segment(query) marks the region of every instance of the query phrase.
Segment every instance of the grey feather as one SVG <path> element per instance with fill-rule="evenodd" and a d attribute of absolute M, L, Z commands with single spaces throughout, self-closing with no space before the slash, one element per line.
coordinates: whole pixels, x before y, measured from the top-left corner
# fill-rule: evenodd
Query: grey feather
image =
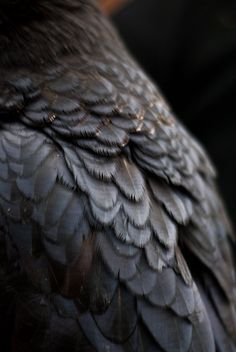
<path fill-rule="evenodd" d="M 145 259 L 143 257 L 137 265 L 137 272 L 135 276 L 131 279 L 127 281 L 127 285 L 131 292 L 138 296 L 147 295 L 152 291 L 156 283 L 157 278 L 156 273 L 156 272 L 149 267 Z"/>
<path fill-rule="evenodd" d="M 176 290 L 175 299 L 171 305 L 171 307 L 176 314 L 183 317 L 187 317 L 191 315 L 193 312 L 195 308 L 194 294 L 193 289 L 191 286 L 187 286 L 187 284 L 181 279 L 183 278 L 177 278 L 176 283 Z"/>
<path fill-rule="evenodd" d="M 128 258 L 124 256 L 117 254 L 110 241 L 109 238 L 106 238 L 105 234 L 100 233 L 98 236 L 97 245 L 105 262 L 108 267 L 116 277 L 120 277 L 123 280 L 128 280 L 132 278 L 136 274 L 137 270 L 137 264 L 139 260 L 140 254 L 141 253 L 137 253 L 137 255 L 131 260 Z"/>
<path fill-rule="evenodd" d="M 133 244 L 139 247 L 144 247 L 149 241 L 151 237 L 152 233 L 152 232 L 149 226 L 146 226 L 142 228 L 135 227 L 134 225 L 129 222 L 128 224 L 127 231 L 129 237 Z"/>
<path fill-rule="evenodd" d="M 192 327 L 190 323 L 183 319 L 176 316 L 166 309 L 162 308 L 155 307 L 148 303 L 143 300 L 139 300 L 139 307 L 140 313 L 145 324 L 148 329 L 152 335 L 161 347 L 167 352 L 171 351 L 175 352 L 180 351 L 188 351 L 191 343 L 192 333 Z M 168 325 L 168 329 L 166 328 Z"/>
<path fill-rule="evenodd" d="M 174 272 L 171 268 L 163 268 L 158 274 L 157 272 L 156 284 L 152 291 L 152 292 L 149 293 L 148 297 L 151 303 L 158 306 L 162 307 L 169 306 L 174 300 L 176 293 L 176 276 Z"/>
<path fill-rule="evenodd" d="M 140 201 L 143 195 L 144 191 L 144 179 L 139 169 L 132 163 L 123 157 L 124 158 L 120 158 L 116 169 L 116 173 L 114 177 L 114 179 L 116 183 L 122 192 L 126 196 L 130 199 L 136 201 Z"/>
<path fill-rule="evenodd" d="M 185 224 L 190 218 L 193 212 L 193 207 L 190 199 L 186 196 L 170 188 L 164 181 L 160 180 L 150 180 L 150 184 L 153 194 L 157 201 L 160 201 L 165 207 L 170 214 L 181 224 Z"/>
<path fill-rule="evenodd" d="M 162 208 L 156 201 L 152 201 L 151 205 L 150 220 L 151 225 L 153 230 L 159 241 L 167 247 L 174 247 L 172 246 L 176 243 L 177 237 L 177 228 L 173 221 L 171 220 Z"/>
<path fill-rule="evenodd" d="M 149 198 L 147 193 L 144 193 L 144 195 L 142 199 L 138 202 L 129 200 L 121 196 L 119 198 L 121 202 L 124 212 L 131 223 L 138 227 L 143 227 L 146 223 L 148 219 L 150 210 Z"/>
<path fill-rule="evenodd" d="M 89 175 L 84 168 L 80 167 L 79 168 L 72 165 L 72 171 L 74 175 L 76 181 L 80 189 L 90 196 L 91 198 L 97 206 L 107 210 L 113 208 L 117 201 L 118 196 L 118 192 L 116 187 L 112 184 L 107 182 L 101 181 Z"/>

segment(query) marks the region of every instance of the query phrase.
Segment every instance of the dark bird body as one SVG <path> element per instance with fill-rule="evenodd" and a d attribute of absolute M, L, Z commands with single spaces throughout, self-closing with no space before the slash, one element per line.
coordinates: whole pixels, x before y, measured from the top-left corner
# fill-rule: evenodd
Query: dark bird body
<path fill-rule="evenodd" d="M 0 126 L 0 304 L 1 350 L 19 352 L 76 352 L 80 351 L 143 352 L 151 351 L 180 352 L 236 352 L 235 278 L 234 261 L 232 250 L 234 238 L 215 186 L 215 173 L 204 151 L 173 115 L 157 89 L 129 55 L 107 19 L 102 16 L 93 1 L 54 0 L 22 1 L 1 1 L 0 10 L 0 61 L 1 67 Z"/>

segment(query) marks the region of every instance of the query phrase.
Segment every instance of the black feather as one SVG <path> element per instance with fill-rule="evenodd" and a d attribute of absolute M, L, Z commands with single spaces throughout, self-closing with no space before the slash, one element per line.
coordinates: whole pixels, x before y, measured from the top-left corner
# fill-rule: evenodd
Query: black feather
<path fill-rule="evenodd" d="M 4 324 L 6 296 L 14 313 L 9 316 L 4 330 L 13 350 L 41 352 L 56 352 L 68 349 L 72 352 L 84 351 L 144 352 L 148 351 L 185 352 L 235 350 L 235 269 L 232 256 L 232 244 L 233 234 L 214 183 L 214 171 L 204 151 L 175 118 L 156 87 L 128 54 L 109 21 L 100 13 L 95 0 L 21 0 L 13 1 L 2 0 L 0 6 L 0 64 L 1 68 L 0 123 L 0 329 Z M 200 293 L 193 280 L 200 282 Z M 207 311 L 202 303 L 201 297 L 205 300 Z"/>

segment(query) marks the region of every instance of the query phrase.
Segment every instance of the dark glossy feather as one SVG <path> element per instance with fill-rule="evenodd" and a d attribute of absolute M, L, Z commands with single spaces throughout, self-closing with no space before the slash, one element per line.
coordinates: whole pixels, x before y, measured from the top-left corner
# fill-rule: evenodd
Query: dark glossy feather
<path fill-rule="evenodd" d="M 0 43 L 12 43 L 0 50 L 1 78 L 0 111 L 0 329 L 15 352 L 89 352 L 164 352 L 232 352 L 236 350 L 235 301 L 235 269 L 232 254 L 234 237 L 215 185 L 215 172 L 204 151 L 175 118 L 156 87 L 128 54 L 108 20 L 99 12 L 94 0 L 66 0 L 4 1 L 0 4 Z M 6 314 L 9 304 L 12 310 L 4 330 Z"/>
<path fill-rule="evenodd" d="M 145 324 L 155 339 L 166 352 L 171 351 L 188 351 L 191 343 L 192 332 L 192 328 L 190 323 L 176 316 L 169 311 L 162 308 L 155 307 L 148 303 L 144 301 L 139 301 L 139 307 L 140 313 Z M 168 326 L 168 329 L 165 327 Z"/>
<path fill-rule="evenodd" d="M 114 296 L 107 310 L 103 314 L 95 315 L 94 314 L 94 318 L 99 329 L 105 337 L 113 341 L 121 344 L 125 342 L 132 334 L 136 327 L 138 318 L 136 309 L 136 305 L 135 298 L 122 287 L 118 287 Z M 128 316 L 127 311 L 130 311 Z"/>

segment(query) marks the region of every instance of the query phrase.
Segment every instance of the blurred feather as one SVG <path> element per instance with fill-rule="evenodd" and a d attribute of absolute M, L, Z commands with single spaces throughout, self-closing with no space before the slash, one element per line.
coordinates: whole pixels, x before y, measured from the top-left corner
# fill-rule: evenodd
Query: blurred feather
<path fill-rule="evenodd" d="M 137 272 L 135 276 L 130 280 L 127 283 L 128 288 L 130 289 L 133 294 L 140 296 L 145 296 L 149 294 L 153 289 L 156 283 L 156 272 L 149 267 L 145 260 L 146 259 L 141 259 L 139 263 L 137 265 Z"/>
<path fill-rule="evenodd" d="M 166 352 L 171 351 L 188 351 L 191 343 L 192 331 L 192 327 L 190 323 L 183 319 L 176 316 L 169 311 L 163 308 L 154 307 L 149 303 L 147 303 L 143 300 L 139 300 L 139 304 L 138 304 L 140 313 L 145 324 L 148 329 L 157 342 Z M 165 327 L 168 326 L 168 329 Z"/>
<path fill-rule="evenodd" d="M 110 269 L 117 279 L 119 277 L 123 280 L 127 280 L 131 278 L 136 274 L 137 270 L 137 262 L 139 261 L 140 253 L 139 253 L 134 257 L 131 260 L 127 257 L 117 254 L 110 241 L 109 238 L 106 238 L 105 234 L 100 233 L 98 237 L 98 241 L 97 245 L 106 264 Z"/>
<path fill-rule="evenodd" d="M 169 306 L 174 300 L 176 293 L 176 276 L 172 269 L 168 268 L 163 268 L 157 275 L 156 280 L 156 284 L 152 291 L 149 293 L 148 297 L 151 303 L 158 306 L 162 307 Z"/>
<path fill-rule="evenodd" d="M 124 343 L 129 337 L 133 332 L 136 326 L 138 317 L 137 316 L 136 308 L 136 304 L 134 296 L 129 293 L 121 286 L 119 286 L 108 308 L 104 314 L 94 315 L 94 318 L 98 327 L 102 334 L 111 340 L 117 343 Z M 127 316 L 127 311 L 130 313 Z"/>

